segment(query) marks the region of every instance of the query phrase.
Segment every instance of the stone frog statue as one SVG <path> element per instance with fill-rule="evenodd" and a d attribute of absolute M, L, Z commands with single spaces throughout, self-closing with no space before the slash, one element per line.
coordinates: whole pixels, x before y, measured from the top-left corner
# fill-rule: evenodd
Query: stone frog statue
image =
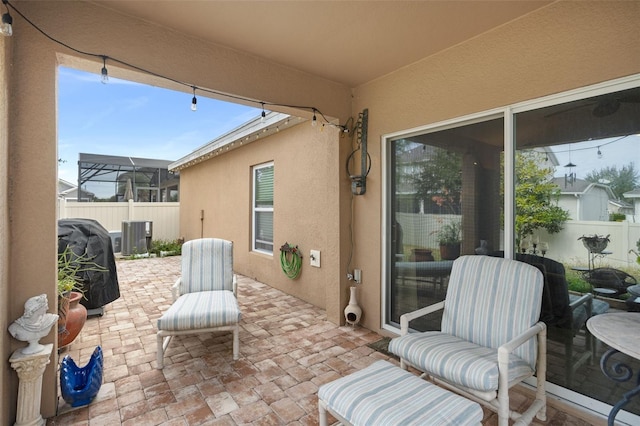
<path fill-rule="evenodd" d="M 18 340 L 27 342 L 30 344 L 20 351 L 24 354 L 33 354 L 41 351 L 43 347 L 39 342 L 40 339 L 48 334 L 52 326 L 57 323 L 58 318 L 58 314 L 47 313 L 48 307 L 48 302 L 46 294 L 30 297 L 25 303 L 24 308 L 24 314 L 10 325 L 8 329 L 11 335 Z"/>

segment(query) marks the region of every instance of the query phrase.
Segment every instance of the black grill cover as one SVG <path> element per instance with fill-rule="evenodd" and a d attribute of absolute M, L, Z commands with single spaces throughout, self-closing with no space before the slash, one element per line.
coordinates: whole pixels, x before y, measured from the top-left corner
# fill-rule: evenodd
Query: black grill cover
<path fill-rule="evenodd" d="M 115 259 L 113 252 L 111 239 L 107 230 L 94 219 L 60 219 L 58 223 L 58 253 L 63 252 L 67 246 L 71 247 L 75 254 L 79 256 L 86 254 L 89 259 L 107 270 L 105 271 L 89 271 L 79 274 L 83 281 L 84 296 L 80 302 L 88 309 L 95 309 L 107 305 L 120 297 Z"/>

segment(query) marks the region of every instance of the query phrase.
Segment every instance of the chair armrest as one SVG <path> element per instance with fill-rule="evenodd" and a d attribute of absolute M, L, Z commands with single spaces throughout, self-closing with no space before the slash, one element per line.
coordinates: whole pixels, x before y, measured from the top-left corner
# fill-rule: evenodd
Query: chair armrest
<path fill-rule="evenodd" d="M 177 300 L 177 299 L 180 295 L 180 288 L 181 282 L 181 278 L 180 276 L 172 286 L 171 288 L 173 301 Z"/>
<path fill-rule="evenodd" d="M 593 295 L 589 293 L 587 293 L 582 296 L 569 304 L 569 306 L 572 312 L 576 308 L 592 300 L 593 299 Z"/>
<path fill-rule="evenodd" d="M 442 301 L 435 304 L 424 307 L 415 311 L 409 312 L 404 314 L 400 316 L 401 331 L 401 335 L 407 335 L 408 331 L 409 322 L 415 319 L 432 313 L 443 309 L 446 302 Z"/>
<path fill-rule="evenodd" d="M 546 340 L 547 328 L 545 323 L 540 321 L 525 331 L 508 342 L 502 345 L 498 349 L 499 390 L 501 389 L 505 390 L 509 389 L 510 384 L 509 371 L 509 354 L 515 350 L 516 348 L 535 336 L 538 336 L 538 352 L 536 360 L 538 378 L 544 383 L 546 374 Z"/>
<path fill-rule="evenodd" d="M 585 294 L 579 298 L 569 305 L 572 315 L 575 309 L 580 306 L 585 305 L 586 317 L 587 319 L 592 317 L 593 311 L 593 294 Z"/>
<path fill-rule="evenodd" d="M 514 337 L 513 339 L 500 346 L 498 349 L 498 353 L 499 359 L 501 353 L 505 354 L 506 356 L 519 346 L 523 344 L 533 337 L 534 337 L 541 332 L 546 329 L 546 325 L 544 322 L 540 321 L 519 335 Z"/>

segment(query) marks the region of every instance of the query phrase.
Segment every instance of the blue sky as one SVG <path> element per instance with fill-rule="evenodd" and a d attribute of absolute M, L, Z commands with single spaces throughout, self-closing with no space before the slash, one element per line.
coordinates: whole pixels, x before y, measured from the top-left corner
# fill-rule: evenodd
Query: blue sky
<path fill-rule="evenodd" d="M 558 159 L 558 165 L 555 175 L 562 176 L 569 171 L 563 167 L 570 162 L 577 166 L 573 170 L 579 179 L 584 179 L 591 171 L 597 171 L 606 167 L 615 167 L 619 170 L 630 163 L 634 163 L 636 171 L 640 171 L 640 135 L 630 135 L 626 137 L 619 137 L 583 142 L 552 147 L 552 148 Z M 601 157 L 598 157 L 598 146 L 600 147 Z"/>
<path fill-rule="evenodd" d="M 555 176 L 562 176 L 569 171 L 563 166 L 571 162 L 577 166 L 572 170 L 576 173 L 577 178 L 583 179 L 591 172 L 614 166 L 619 170 L 630 163 L 634 163 L 635 171 L 640 171 L 640 135 L 630 135 L 626 137 L 616 137 L 558 146 L 552 148 L 558 160 L 559 165 L 556 169 Z M 600 145 L 601 157 L 596 154 Z"/>
<path fill-rule="evenodd" d="M 59 178 L 75 183 L 77 179 L 77 162 L 79 152 L 87 153 L 150 158 L 174 161 L 232 129 L 260 115 L 261 109 L 210 99 L 196 92 L 198 109 L 194 112 L 190 110 L 192 93 L 183 93 L 121 80 L 110 77 L 107 84 L 101 83 L 99 74 L 88 73 L 68 68 L 59 67 L 58 106 L 58 158 L 64 160 L 59 166 Z"/>

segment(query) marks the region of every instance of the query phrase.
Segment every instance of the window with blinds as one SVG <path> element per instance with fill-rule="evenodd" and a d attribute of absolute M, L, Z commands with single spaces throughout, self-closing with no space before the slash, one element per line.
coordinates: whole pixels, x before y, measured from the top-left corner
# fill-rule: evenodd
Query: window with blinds
<path fill-rule="evenodd" d="M 274 167 L 273 163 L 268 163 L 253 167 L 252 237 L 252 250 L 269 254 L 273 254 L 273 222 L 274 200 Z"/>

